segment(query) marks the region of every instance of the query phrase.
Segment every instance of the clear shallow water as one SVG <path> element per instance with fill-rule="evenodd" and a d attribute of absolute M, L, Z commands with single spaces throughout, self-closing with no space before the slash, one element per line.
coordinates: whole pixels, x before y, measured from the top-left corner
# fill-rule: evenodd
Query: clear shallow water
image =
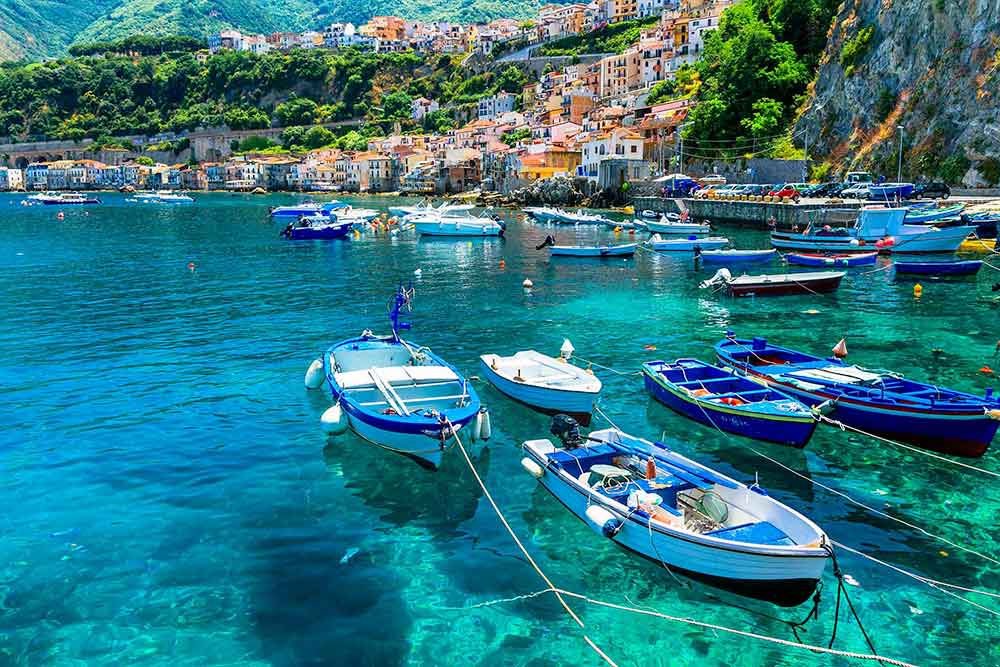
<path fill-rule="evenodd" d="M 710 347 L 729 328 L 822 352 L 848 333 L 852 360 L 979 393 L 991 382 L 978 368 L 999 367 L 1000 309 L 988 287 L 998 275 L 985 268 L 977 281 L 925 281 L 921 300 L 889 271 L 850 274 L 837 296 L 734 301 L 696 289 L 702 277 L 686 260 L 642 254 L 628 261 L 553 260 L 533 247 L 553 231 L 561 241 L 614 238 L 610 232 L 513 224 L 507 241 L 436 241 L 368 236 L 342 242 L 287 243 L 265 210 L 292 197 L 201 196 L 194 207 L 131 205 L 111 194 L 102 207 L 71 211 L 58 223 L 52 207 L 23 208 L 0 196 L 0 421 L 0 665 L 553 665 L 598 663 L 550 596 L 465 610 L 459 608 L 544 588 L 506 535 L 456 452 L 436 475 L 348 435 L 327 444 L 317 426 L 328 396 L 302 389 L 302 373 L 329 343 L 370 328 L 385 329 L 384 304 L 395 283 L 420 268 L 411 337 L 473 375 L 482 352 L 533 348 L 554 353 L 568 336 L 582 357 L 629 372 L 651 357 L 712 356 Z M 1000 593 L 1000 568 L 853 506 L 758 457 L 749 446 L 816 480 L 992 556 L 1000 556 L 995 525 L 1000 496 L 996 481 L 823 427 L 804 452 L 727 437 L 683 419 L 648 399 L 638 378 L 604 373 L 603 408 L 623 429 L 664 439 L 678 450 L 744 480 L 758 479 L 772 494 L 816 520 L 834 539 L 930 577 Z M 663 569 L 624 554 L 570 515 L 520 468 L 517 444 L 548 434 L 548 420 L 482 386 L 481 397 L 492 408 L 494 439 L 473 449 L 477 466 L 515 529 L 556 584 L 598 598 L 791 639 L 788 628 L 760 613 L 798 621 L 808 609 L 787 611 L 677 584 Z M 998 665 L 998 619 L 853 555 L 840 553 L 842 568 L 861 584 L 849 592 L 881 653 L 920 664 Z M 621 664 L 826 665 L 846 662 L 575 602 L 593 639 Z M 828 569 L 821 611 L 802 639 L 825 645 L 832 628 L 834 581 Z M 836 647 L 865 651 L 859 631 L 843 617 Z M 742 247 L 766 247 L 761 233 L 725 229 Z M 980 464 L 999 470 L 994 450 Z M 526 276 L 536 284 L 529 296 L 519 287 Z"/>

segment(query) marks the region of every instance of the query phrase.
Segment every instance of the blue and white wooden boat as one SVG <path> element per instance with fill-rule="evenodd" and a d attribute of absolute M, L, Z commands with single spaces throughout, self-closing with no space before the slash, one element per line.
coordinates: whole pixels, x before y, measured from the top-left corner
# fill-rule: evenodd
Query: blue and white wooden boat
<path fill-rule="evenodd" d="M 829 411 L 832 418 L 861 431 L 951 455 L 970 457 L 980 457 L 989 446 L 1000 425 L 1000 401 L 989 388 L 983 397 L 906 379 L 898 374 L 846 364 L 840 359 L 819 357 L 771 344 L 765 338 L 739 339 L 731 334 L 715 346 L 717 357 L 722 363 L 823 411 Z"/>
<path fill-rule="evenodd" d="M 826 226 L 812 226 L 804 232 L 771 232 L 772 246 L 781 250 L 811 253 L 828 252 L 839 254 L 870 252 L 874 250 L 895 253 L 953 253 L 976 228 L 969 226 L 950 226 L 941 228 L 920 224 L 908 224 L 904 222 L 907 211 L 901 208 L 867 207 L 860 211 L 854 225 L 850 227 L 830 228 Z"/>
<path fill-rule="evenodd" d="M 879 252 L 869 252 L 867 253 L 845 254 L 821 253 L 790 253 L 784 256 L 788 264 L 813 267 L 834 267 L 849 268 L 876 264 Z"/>
<path fill-rule="evenodd" d="M 638 243 L 627 243 L 627 244 L 592 246 L 566 246 L 554 245 L 550 246 L 550 253 L 553 256 L 572 257 L 595 257 L 599 258 L 624 257 L 635 255 Z"/>
<path fill-rule="evenodd" d="M 924 205 L 916 205 L 908 207 L 905 219 L 906 224 L 927 224 L 959 218 L 965 207 L 965 203 L 959 203 L 948 206 L 940 207 L 932 205 L 928 206 Z"/>
<path fill-rule="evenodd" d="M 981 260 L 958 260 L 954 261 L 894 261 L 895 272 L 903 274 L 928 275 L 943 275 L 962 276 L 975 275 L 980 269 L 983 263 Z"/>
<path fill-rule="evenodd" d="M 646 228 L 652 233 L 668 235 L 696 235 L 709 234 L 711 229 L 709 224 L 684 221 L 677 217 L 670 217 L 664 216 L 657 220 L 650 220 L 645 223 Z"/>
<path fill-rule="evenodd" d="M 557 445 L 547 438 L 523 442 L 522 466 L 573 514 L 602 536 L 639 555 L 666 566 L 671 573 L 685 575 L 717 587 L 784 606 L 796 606 L 810 599 L 833 552 L 825 533 L 814 522 L 771 497 L 757 485 L 749 486 L 678 454 L 661 443 L 655 443 L 612 429 L 593 431 L 586 439 L 580 436 L 575 422 L 557 415 L 550 430 L 560 439 Z"/>
<path fill-rule="evenodd" d="M 409 329 L 409 324 L 398 322 L 401 310 L 408 309 L 413 292 L 400 286 L 395 296 L 391 312 L 392 335 L 378 336 L 367 330 L 358 337 L 342 341 L 330 347 L 322 357 L 322 371 L 335 405 L 324 413 L 323 422 L 327 432 L 342 432 L 345 422 L 357 435 L 379 446 L 406 455 L 431 468 L 437 468 L 445 451 L 452 445 L 456 433 L 468 443 L 480 434 L 472 432 L 480 427 L 480 400 L 470 381 L 428 349 L 401 339 L 397 331 Z M 307 372 L 306 382 L 309 387 L 311 377 Z"/>
<path fill-rule="evenodd" d="M 350 219 L 342 221 L 335 217 L 329 217 L 318 215 L 301 218 L 288 224 L 281 232 L 281 236 L 290 240 L 327 240 L 347 237 L 353 228 L 354 222 Z"/>
<path fill-rule="evenodd" d="M 748 378 L 696 359 L 679 359 L 674 362 L 656 361 L 643 364 L 642 371 L 646 389 L 654 398 L 682 415 L 723 431 L 756 439 L 801 448 L 806 445 L 818 423 L 807 406 L 796 399 Z"/>
<path fill-rule="evenodd" d="M 775 249 L 767 250 L 714 250 L 704 251 L 700 253 L 701 259 L 707 264 L 722 264 L 739 263 L 743 264 L 754 263 L 764 263 L 772 261 L 777 254 Z"/>
<path fill-rule="evenodd" d="M 722 237 L 711 237 L 699 238 L 695 237 L 670 239 L 664 239 L 658 235 L 655 235 L 645 242 L 651 249 L 660 252 L 693 252 L 696 248 L 702 251 L 720 249 L 729 244 L 729 239 Z"/>
<path fill-rule="evenodd" d="M 568 414 L 585 424 L 589 424 L 594 404 L 602 390 L 602 383 L 591 371 L 576 366 L 565 356 L 554 358 L 532 350 L 518 352 L 508 358 L 486 353 L 480 357 L 485 378 L 501 392 L 513 399 L 548 414 L 563 413 Z"/>

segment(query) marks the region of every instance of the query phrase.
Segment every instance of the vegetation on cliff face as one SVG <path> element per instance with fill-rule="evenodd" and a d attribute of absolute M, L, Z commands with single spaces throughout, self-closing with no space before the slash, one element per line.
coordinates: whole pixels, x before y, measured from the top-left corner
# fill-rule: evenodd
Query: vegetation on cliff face
<path fill-rule="evenodd" d="M 225 51 L 200 61 L 193 53 L 177 52 L 138 57 L 117 56 L 118 47 L 97 50 L 106 54 L 24 65 L 0 65 L 0 136 L 17 140 L 105 138 L 116 135 L 152 134 L 226 124 L 235 129 L 297 126 L 359 119 L 388 124 L 398 121 L 417 129 L 409 119 L 411 99 L 423 95 L 445 103 L 467 104 L 500 90 L 520 92 L 525 76 L 516 68 L 470 77 L 458 65 L 459 56 L 436 56 L 428 60 L 413 53 L 366 53 L 351 49 L 339 51 L 299 50 L 261 54 Z M 449 127 L 453 113 L 444 110 L 427 119 L 427 128 L 438 129 Z"/>
<path fill-rule="evenodd" d="M 546 56 L 574 56 L 588 54 L 613 53 L 620 53 L 638 41 L 642 30 L 654 26 L 659 20 L 658 16 L 648 18 L 621 22 L 607 25 L 597 30 L 577 35 L 572 35 L 539 47 L 537 55 Z"/>
<path fill-rule="evenodd" d="M 691 153 L 707 158 L 724 157 L 754 152 L 767 152 L 779 147 L 786 149 L 790 142 L 774 141 L 786 132 L 813 76 L 826 42 L 826 34 L 838 4 L 833 0 L 746 0 L 725 10 L 721 18 L 719 29 L 706 35 L 703 59 L 693 66 L 700 76 L 701 84 L 697 96 L 698 103 L 690 115 L 685 133 Z"/>

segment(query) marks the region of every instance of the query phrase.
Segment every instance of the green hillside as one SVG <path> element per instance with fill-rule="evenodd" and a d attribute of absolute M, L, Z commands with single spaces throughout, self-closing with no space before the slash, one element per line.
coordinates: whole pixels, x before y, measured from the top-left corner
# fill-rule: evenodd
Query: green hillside
<path fill-rule="evenodd" d="M 413 19 L 479 21 L 503 16 L 522 17 L 530 15 L 541 3 L 536 0 L 465 0 L 453 3 L 441 3 L 433 0 L 75 0 L 0 0 L 0 60 L 36 60 L 46 57 L 63 55 L 72 43 L 113 40 L 136 34 L 158 35 L 184 34 L 202 37 L 221 28 L 231 27 L 247 32 L 314 29 L 335 21 L 364 22 L 373 15 L 394 14 Z"/>

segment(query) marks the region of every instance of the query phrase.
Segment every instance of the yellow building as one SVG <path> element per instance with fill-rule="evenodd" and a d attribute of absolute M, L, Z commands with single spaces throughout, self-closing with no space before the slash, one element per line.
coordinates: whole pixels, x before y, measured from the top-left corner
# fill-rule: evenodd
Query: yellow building
<path fill-rule="evenodd" d="M 553 143 L 544 146 L 543 150 L 533 151 L 530 147 L 528 152 L 521 157 L 519 177 L 523 179 L 532 180 L 546 179 L 556 176 L 574 175 L 581 162 L 581 153 L 577 150 L 571 150 L 559 143 Z"/>

